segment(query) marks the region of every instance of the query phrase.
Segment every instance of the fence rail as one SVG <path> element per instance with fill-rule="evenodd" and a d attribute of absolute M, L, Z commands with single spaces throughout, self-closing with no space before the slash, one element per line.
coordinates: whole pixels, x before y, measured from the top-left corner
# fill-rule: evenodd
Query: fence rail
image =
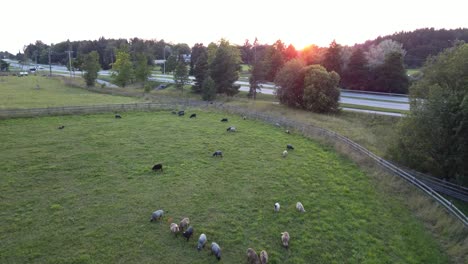
<path fill-rule="evenodd" d="M 468 200 L 468 192 L 466 188 L 447 183 L 428 176 L 423 177 L 418 173 L 413 173 L 407 170 L 403 169 L 380 157 L 353 141 L 335 132 L 319 127 L 310 124 L 306 124 L 280 117 L 276 117 L 263 113 L 256 112 L 242 108 L 233 106 L 228 106 L 221 103 L 210 103 L 192 100 L 172 100 L 168 102 L 151 103 L 115 104 L 83 106 L 72 106 L 43 108 L 21 109 L 12 109 L 0 110 L 0 119 L 23 117 L 28 117 L 54 115 L 85 114 L 92 113 L 117 112 L 130 111 L 147 111 L 165 109 L 183 109 L 187 107 L 197 107 L 214 108 L 226 112 L 245 116 L 249 118 L 263 121 L 275 125 L 299 131 L 305 136 L 319 138 L 325 138 L 332 141 L 343 143 L 355 151 L 369 158 L 373 161 L 380 167 L 387 171 L 404 179 L 424 192 L 435 200 L 440 204 L 450 213 L 460 220 L 468 228 L 468 218 L 457 208 L 449 201 L 437 192 L 444 193 L 465 201 Z"/>

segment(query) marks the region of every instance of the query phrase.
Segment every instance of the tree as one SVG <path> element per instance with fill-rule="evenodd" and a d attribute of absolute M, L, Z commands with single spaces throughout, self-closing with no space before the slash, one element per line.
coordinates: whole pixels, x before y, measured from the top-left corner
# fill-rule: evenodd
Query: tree
<path fill-rule="evenodd" d="M 240 63 L 241 61 L 239 49 L 229 44 L 227 40 L 222 39 L 216 51 L 216 55 L 213 61 L 210 65 L 210 73 L 211 77 L 215 83 L 217 93 L 223 93 L 228 96 L 232 96 L 238 93 L 240 87 L 233 84 L 239 79 Z"/>
<path fill-rule="evenodd" d="M 206 49 L 208 49 L 201 43 L 197 43 L 192 47 L 191 52 L 190 68 L 189 75 L 194 75 L 194 71 L 195 65 L 201 53 L 206 53 Z M 201 87 L 201 82 L 200 85 Z"/>
<path fill-rule="evenodd" d="M 275 84 L 279 87 L 277 90 L 277 97 L 281 103 L 289 106 L 296 107 L 303 107 L 304 79 L 304 70 L 305 64 L 302 60 L 298 59 L 293 59 L 285 64 L 280 70 L 277 75 L 275 79 Z"/>
<path fill-rule="evenodd" d="M 339 75 L 335 71 L 329 72 L 323 67 L 319 65 L 312 65 L 305 68 L 304 87 L 304 93 L 303 100 L 305 109 L 320 113 L 335 112 L 339 111 L 339 103 L 340 91 L 338 87 L 340 79 Z"/>
<path fill-rule="evenodd" d="M 436 57 L 428 59 L 423 69 L 423 78 L 410 87 L 411 110 L 409 115 L 403 119 L 399 127 L 399 135 L 396 140 L 395 146 L 391 151 L 392 157 L 397 161 L 420 171 L 430 173 L 435 176 L 455 181 L 461 184 L 468 184 L 468 69 L 468 44 L 463 44 L 453 48 L 449 48 Z"/>
<path fill-rule="evenodd" d="M 189 83 L 189 78 L 187 66 L 182 56 L 180 56 L 176 67 L 173 75 L 176 88 L 180 90 L 183 94 L 183 86 Z"/>
<path fill-rule="evenodd" d="M 339 74 L 341 74 L 341 52 L 342 48 L 341 45 L 337 44 L 335 40 L 333 40 L 326 52 L 324 57 L 323 66 L 329 71 L 334 71 Z"/>
<path fill-rule="evenodd" d="M 407 93 L 409 84 L 409 81 L 404 68 L 402 54 L 397 52 L 393 52 L 388 54 L 383 64 L 378 66 L 374 70 L 374 80 L 372 83 L 374 90 L 383 92 L 392 93 Z"/>
<path fill-rule="evenodd" d="M 403 48 L 402 44 L 398 42 L 391 40 L 385 40 L 376 45 L 372 45 L 366 53 L 366 58 L 368 62 L 368 66 L 372 69 L 376 68 L 378 66 L 382 65 L 387 57 L 388 54 L 393 53 L 399 53 L 402 55 L 402 59 L 405 56 L 406 52 Z"/>
<path fill-rule="evenodd" d="M 0 71 L 9 71 L 9 68 L 10 64 L 3 60 L 0 60 Z"/>
<path fill-rule="evenodd" d="M 95 51 L 93 51 L 88 54 L 84 56 L 83 62 L 81 66 L 82 70 L 85 72 L 83 76 L 85 80 L 88 87 L 93 86 L 94 86 L 96 80 L 98 76 L 98 73 L 101 68 L 99 62 L 99 54 Z"/>
<path fill-rule="evenodd" d="M 129 83 L 132 81 L 134 73 L 133 74 L 133 69 L 129 53 L 124 50 L 120 50 L 117 52 L 115 64 L 113 62 L 112 69 L 112 74 L 111 76 L 116 84 L 120 86 L 124 87 Z"/>
<path fill-rule="evenodd" d="M 268 47 L 263 57 L 263 64 L 265 76 L 264 76 L 266 81 L 274 81 L 275 77 L 278 72 L 283 66 L 285 61 L 284 56 L 285 49 L 284 44 L 281 40 L 277 40 L 273 45 Z"/>
<path fill-rule="evenodd" d="M 297 50 L 295 48 L 292 44 L 288 45 L 288 46 L 284 52 L 283 56 L 286 62 L 291 60 L 295 58 L 297 58 L 298 54 Z"/>
<path fill-rule="evenodd" d="M 354 90 L 364 90 L 368 87 L 368 83 L 370 79 L 370 74 L 369 70 L 367 66 L 367 61 L 364 53 L 362 49 L 358 47 L 353 51 L 346 69 L 343 74 L 343 78 L 342 82 L 346 88 Z"/>
<path fill-rule="evenodd" d="M 210 101 L 215 99 L 216 95 L 216 90 L 215 83 L 211 77 L 209 76 L 207 76 L 202 85 L 202 99 L 206 101 Z"/>
<path fill-rule="evenodd" d="M 206 48 L 202 50 L 201 50 L 196 61 L 195 66 L 194 64 L 193 74 L 195 78 L 195 82 L 193 86 L 192 87 L 192 91 L 196 93 L 201 93 L 202 91 L 202 86 L 206 78 L 209 74 L 209 70 L 208 59 L 207 49 Z"/>
<path fill-rule="evenodd" d="M 148 60 L 145 54 L 139 52 L 136 56 L 137 62 L 136 60 L 135 73 L 135 79 L 140 82 L 142 82 L 145 84 L 148 79 L 151 75 L 151 71 L 149 66 L 148 64 Z"/>
<path fill-rule="evenodd" d="M 173 72 L 177 66 L 178 60 L 177 56 L 171 54 L 167 59 L 165 66 L 165 71 L 168 72 Z"/>

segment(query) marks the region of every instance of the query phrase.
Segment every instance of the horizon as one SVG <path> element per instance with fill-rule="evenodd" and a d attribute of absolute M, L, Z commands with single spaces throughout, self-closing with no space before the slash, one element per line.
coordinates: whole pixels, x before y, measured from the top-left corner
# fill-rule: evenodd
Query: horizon
<path fill-rule="evenodd" d="M 310 45 L 326 47 L 334 40 L 343 46 L 351 46 L 383 36 L 425 28 L 450 29 L 466 28 L 468 24 L 464 11 L 468 4 L 460 0 L 446 0 L 443 5 L 435 1 L 411 1 L 397 0 L 386 6 L 376 6 L 375 1 L 357 0 L 352 3 L 340 0 L 330 3 L 305 3 L 295 0 L 286 5 L 279 1 L 255 1 L 239 0 L 224 8 L 216 6 L 216 2 L 208 0 L 200 0 L 196 3 L 188 0 L 173 0 L 169 6 L 160 1 L 147 2 L 143 0 L 134 0 L 131 5 L 121 5 L 108 0 L 100 1 L 82 0 L 72 11 L 57 5 L 61 1 L 47 0 L 40 2 L 25 0 L 20 3 L 16 2 L 7 2 L 3 4 L 4 10 L 13 10 L 22 12 L 4 12 L 4 17 L 12 24 L 3 30 L 0 51 L 7 51 L 13 54 L 23 51 L 23 47 L 39 40 L 48 45 L 65 41 L 96 40 L 103 36 L 107 39 L 132 38 L 163 40 L 168 43 L 186 43 L 191 47 L 196 43 L 207 45 L 211 42 L 216 42 L 223 38 L 236 45 L 243 45 L 247 38 L 252 44 L 256 37 L 260 44 L 272 44 L 279 39 L 287 45 L 292 44 L 298 51 Z M 175 6 L 184 8 L 174 9 Z"/>

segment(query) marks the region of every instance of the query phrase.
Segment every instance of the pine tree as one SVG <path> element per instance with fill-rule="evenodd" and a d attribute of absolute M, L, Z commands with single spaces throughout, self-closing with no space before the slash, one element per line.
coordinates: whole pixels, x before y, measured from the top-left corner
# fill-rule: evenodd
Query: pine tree
<path fill-rule="evenodd" d="M 84 77 L 87 87 L 94 86 L 96 80 L 98 76 L 98 72 L 100 69 L 99 59 L 99 55 L 96 51 L 92 51 L 92 52 L 84 56 L 84 60 L 82 65 L 81 67 L 84 72 L 85 70 Z"/>

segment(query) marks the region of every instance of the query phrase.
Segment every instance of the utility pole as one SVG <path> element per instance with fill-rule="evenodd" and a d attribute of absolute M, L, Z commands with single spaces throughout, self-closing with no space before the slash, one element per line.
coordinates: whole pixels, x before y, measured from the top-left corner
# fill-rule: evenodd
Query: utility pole
<path fill-rule="evenodd" d="M 69 65 L 70 77 L 72 77 L 72 73 L 71 60 L 71 54 L 73 51 L 71 50 L 67 50 L 69 51 L 64 51 L 68 53 L 69 61 Z"/>
<path fill-rule="evenodd" d="M 49 77 L 53 76 L 52 75 L 51 62 L 51 47 L 49 47 L 48 53 L 49 69 Z"/>
<path fill-rule="evenodd" d="M 164 70 L 163 74 L 165 75 L 165 67 L 166 61 L 165 54 L 166 44 L 163 49 L 164 64 L 163 68 L 164 66 Z"/>

